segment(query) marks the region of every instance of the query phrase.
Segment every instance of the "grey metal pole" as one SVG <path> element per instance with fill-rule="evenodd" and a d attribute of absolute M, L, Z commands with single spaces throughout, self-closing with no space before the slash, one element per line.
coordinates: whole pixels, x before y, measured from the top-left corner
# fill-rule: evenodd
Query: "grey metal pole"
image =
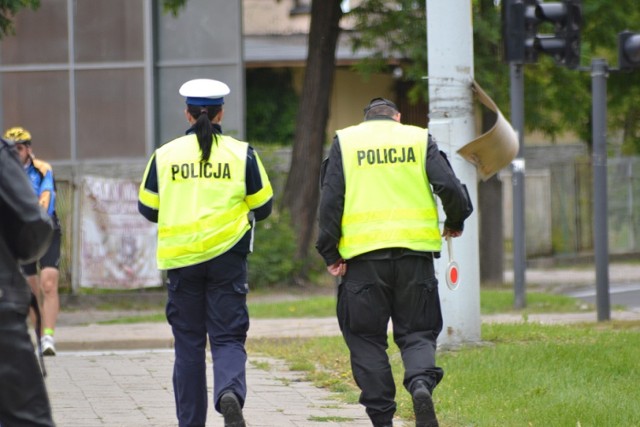
<path fill-rule="evenodd" d="M 512 162 L 513 215 L 513 260 L 514 282 L 514 308 L 519 309 L 526 307 L 525 275 L 526 265 L 525 224 L 525 187 L 524 130 L 524 65 L 519 63 L 510 63 L 511 124 L 518 134 L 519 146 L 518 154 Z"/>
<path fill-rule="evenodd" d="M 591 71 L 592 81 L 592 120 L 593 144 L 592 153 L 594 189 L 594 205 L 593 209 L 594 219 L 594 252 L 596 268 L 596 289 L 597 315 L 598 321 L 605 321 L 610 319 L 610 315 L 608 258 L 607 187 L 606 119 L 607 113 L 606 99 L 607 89 L 608 66 L 605 59 L 592 59 Z"/>

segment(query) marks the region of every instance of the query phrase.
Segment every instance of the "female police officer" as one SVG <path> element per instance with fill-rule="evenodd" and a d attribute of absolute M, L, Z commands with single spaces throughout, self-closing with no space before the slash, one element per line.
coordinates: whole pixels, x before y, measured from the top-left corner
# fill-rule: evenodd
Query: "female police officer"
<path fill-rule="evenodd" d="M 187 99 L 185 115 L 191 126 L 185 135 L 169 142 L 157 149 L 148 163 L 139 192 L 138 210 L 149 220 L 158 223 L 157 263 L 159 268 L 168 270 L 169 281 L 166 314 L 175 339 L 175 358 L 173 381 L 179 427 L 204 426 L 206 421 L 207 403 L 205 348 L 208 334 L 213 360 L 215 409 L 223 414 L 226 426 L 245 426 L 242 411 L 246 395 L 246 352 L 244 346 L 249 325 L 246 297 L 248 291 L 246 258 L 252 247 L 253 221 L 265 219 L 271 212 L 273 193 L 267 174 L 256 152 L 248 144 L 222 134 L 220 123 L 224 114 L 222 98 L 230 92 L 227 85 L 219 81 L 207 79 L 196 79 L 184 83 L 178 92 Z"/>

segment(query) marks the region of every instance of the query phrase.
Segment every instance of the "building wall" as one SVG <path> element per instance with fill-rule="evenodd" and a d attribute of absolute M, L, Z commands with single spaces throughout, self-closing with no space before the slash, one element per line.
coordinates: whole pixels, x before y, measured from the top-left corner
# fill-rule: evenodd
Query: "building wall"
<path fill-rule="evenodd" d="M 223 132 L 243 140 L 245 133 L 244 127 L 245 101 L 244 73 L 242 39 L 242 6 L 240 2 L 224 0 L 189 0 L 178 16 L 163 14 L 160 10 L 156 10 L 157 27 L 156 50 L 157 54 L 154 72 L 157 88 L 158 140 L 164 142 L 182 134 L 189 127 L 183 112 L 185 108 L 184 99 L 177 94 L 181 84 L 189 79 L 206 77 L 223 81 L 229 85 L 231 92 L 225 99 L 225 117 L 223 121 Z"/>
<path fill-rule="evenodd" d="M 157 0 L 46 0 L 37 11 L 21 10 L 15 17 L 15 35 L 5 37 L 0 44 L 0 128 L 22 125 L 32 133 L 35 155 L 50 161 L 66 163 L 117 161 L 124 158 L 146 158 L 156 146 L 184 132 L 188 125 L 184 115 L 184 99 L 177 93 L 181 84 L 190 78 L 207 77 L 225 81 L 233 90 L 226 100 L 225 132 L 244 138 L 244 92 L 241 3 L 227 0 L 189 0 L 177 17 L 163 13 Z"/>
<path fill-rule="evenodd" d="M 395 99 L 394 80 L 388 75 L 376 74 L 366 79 L 362 76 L 351 70 L 345 67 L 336 70 L 335 78 L 330 107 L 330 116 L 327 128 L 327 136 L 332 137 L 336 130 L 359 123 L 363 120 L 363 110 L 370 100 L 377 97 L 384 97 L 390 99 Z"/>
<path fill-rule="evenodd" d="M 15 35 L 5 37 L 0 45 L 0 92 L 1 104 L 0 125 L 4 128 L 19 125 L 31 130 L 36 155 L 52 160 L 82 160 L 98 158 L 144 155 L 147 135 L 145 127 L 145 36 L 143 23 L 149 12 L 144 0 L 113 0 L 107 3 L 84 0 L 48 0 L 36 11 L 22 10 L 15 17 Z"/>
<path fill-rule="evenodd" d="M 310 14 L 291 14 L 291 11 L 295 9 L 295 0 L 243 0 L 243 18 L 245 35 L 272 35 L 295 34 L 305 34 L 309 31 L 310 18 Z M 298 3 L 311 3 L 302 1 Z"/>
<path fill-rule="evenodd" d="M 245 31 L 245 35 L 271 35 L 304 34 L 308 33 L 310 22 L 310 16 L 311 0 L 242 0 L 243 6 L 243 20 Z M 343 11 L 348 11 L 359 4 L 362 0 L 342 0 Z M 349 17 L 345 16 L 342 20 L 341 25 L 342 29 L 351 28 L 352 24 Z"/>
<path fill-rule="evenodd" d="M 394 87 L 395 83 L 390 75 L 382 74 L 374 74 L 368 78 L 365 78 L 348 67 L 338 67 L 335 72 L 334 83 L 329 108 L 329 119 L 326 130 L 327 142 L 330 142 L 337 130 L 359 123 L 363 120 L 363 110 L 372 98 L 383 97 L 394 100 L 396 96 Z M 293 68 L 293 86 L 299 95 L 302 91 L 304 68 Z"/>

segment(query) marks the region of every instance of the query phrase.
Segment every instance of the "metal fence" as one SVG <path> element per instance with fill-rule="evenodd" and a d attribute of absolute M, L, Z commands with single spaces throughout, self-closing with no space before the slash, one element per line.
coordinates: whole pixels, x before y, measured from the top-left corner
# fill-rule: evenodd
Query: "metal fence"
<path fill-rule="evenodd" d="M 609 163 L 608 174 L 608 192 L 609 244 L 612 252 L 617 253 L 636 252 L 640 251 L 640 158 L 626 159 L 615 159 Z"/>
<path fill-rule="evenodd" d="M 574 256 L 593 253 L 593 186 L 592 165 L 589 159 L 553 163 L 548 169 L 527 170 L 525 180 L 525 216 L 527 257 Z M 640 179 L 640 157 L 609 158 L 607 165 L 607 194 L 609 250 L 611 254 L 629 254 L 640 253 Z M 511 198 L 510 173 L 505 171 L 501 176 L 503 181 L 504 205 L 503 204 L 505 223 L 503 229 L 507 251 L 513 234 Z"/>
<path fill-rule="evenodd" d="M 554 252 L 559 254 L 593 252 L 593 186 L 592 165 L 587 161 L 579 161 L 572 164 L 554 164 L 551 169 L 553 186 L 551 187 L 552 197 L 551 211 L 553 216 Z M 640 157 L 610 158 L 607 164 L 608 241 L 610 254 L 619 254 L 640 252 L 640 188 Z"/>

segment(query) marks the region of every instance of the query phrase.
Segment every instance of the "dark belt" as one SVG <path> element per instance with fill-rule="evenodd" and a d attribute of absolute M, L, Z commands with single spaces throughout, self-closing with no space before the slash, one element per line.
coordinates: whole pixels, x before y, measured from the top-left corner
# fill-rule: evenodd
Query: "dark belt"
<path fill-rule="evenodd" d="M 418 251 L 407 248 L 386 248 L 372 251 L 354 257 L 347 262 L 379 260 L 388 260 L 401 258 L 407 256 L 416 256 L 420 257 L 431 258 L 434 256 L 434 252 L 428 252 Z"/>

